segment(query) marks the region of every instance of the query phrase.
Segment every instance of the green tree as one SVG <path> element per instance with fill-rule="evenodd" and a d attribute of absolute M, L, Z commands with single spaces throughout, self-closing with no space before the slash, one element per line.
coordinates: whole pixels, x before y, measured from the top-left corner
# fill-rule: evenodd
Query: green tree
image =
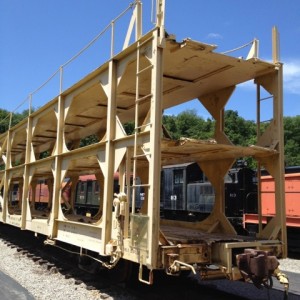
<path fill-rule="evenodd" d="M 229 110 L 225 111 L 225 133 L 232 142 L 232 143 L 236 145 L 247 146 L 251 144 L 254 144 L 256 139 L 256 124 L 252 121 L 247 121 L 241 117 L 239 116 L 237 111 L 236 111 Z"/>
<path fill-rule="evenodd" d="M 88 136 L 84 138 L 83 137 L 80 141 L 79 147 L 83 147 L 89 145 L 95 144 L 95 143 L 99 142 L 99 138 L 95 135 L 91 135 L 89 136 Z"/>
<path fill-rule="evenodd" d="M 299 132 L 300 124 L 300 116 L 297 116 L 293 117 L 284 117 L 284 133 L 285 155 L 285 162 L 286 166 L 289 166 L 300 165 L 300 130 Z"/>
<path fill-rule="evenodd" d="M 10 113 L 8 111 L 1 109 L 0 110 L 0 133 L 3 133 L 7 131 L 9 127 L 10 117 Z"/>
<path fill-rule="evenodd" d="M 29 114 L 29 110 L 25 110 L 21 113 L 12 113 L 12 115 L 9 111 L 1 109 L 0 110 L 0 133 L 4 133 L 5 132 L 9 129 L 9 125 L 13 126 L 17 124 L 23 120 L 23 119 L 27 118 Z M 11 121 L 11 125 L 10 123 Z"/>
<path fill-rule="evenodd" d="M 192 109 L 188 110 L 182 112 L 176 116 L 172 115 L 172 116 L 169 115 L 163 116 L 163 123 L 173 139 L 178 139 L 181 137 L 186 137 L 198 139 L 205 139 L 212 138 L 213 136 L 214 122 L 209 119 L 205 121 L 202 117 L 198 116 L 196 110 Z"/>
<path fill-rule="evenodd" d="M 299 144 L 294 140 L 288 140 L 285 145 L 285 162 L 286 166 L 291 166 L 300 165 L 300 161 Z"/>
<path fill-rule="evenodd" d="M 124 129 L 127 135 L 130 135 L 134 133 L 134 130 L 135 126 L 134 121 L 131 121 L 124 124 Z"/>
<path fill-rule="evenodd" d="M 163 117 L 162 122 L 169 134 L 171 138 L 176 140 L 176 139 L 180 138 L 180 134 L 177 127 L 176 120 L 176 116 L 172 115 L 163 115 Z"/>

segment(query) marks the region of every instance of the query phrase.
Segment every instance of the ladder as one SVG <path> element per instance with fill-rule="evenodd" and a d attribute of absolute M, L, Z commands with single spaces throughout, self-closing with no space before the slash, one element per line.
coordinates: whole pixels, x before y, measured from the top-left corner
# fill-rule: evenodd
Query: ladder
<path fill-rule="evenodd" d="M 133 161 L 133 174 L 132 197 L 132 213 L 136 213 L 136 200 L 138 189 L 143 188 L 150 189 L 149 181 L 146 183 L 140 183 L 138 179 L 138 160 L 145 158 L 148 160 L 149 157 L 151 157 L 151 153 L 141 149 L 140 149 L 139 140 L 139 134 L 147 129 L 147 128 L 152 126 L 150 121 L 149 112 L 147 116 L 143 121 L 140 115 L 140 105 L 144 105 L 148 102 L 150 102 L 152 98 L 151 87 L 150 92 L 145 95 L 142 95 L 141 90 L 141 77 L 148 71 L 152 71 L 153 65 L 149 60 L 149 64 L 145 67 L 141 68 L 141 60 L 143 56 L 141 52 L 142 47 L 154 37 L 152 37 L 142 42 L 138 41 L 137 46 L 136 69 L 136 82 L 135 105 L 135 117 L 134 134 Z M 144 152 L 141 154 L 141 150 Z M 139 123 L 142 122 L 142 124 Z"/>

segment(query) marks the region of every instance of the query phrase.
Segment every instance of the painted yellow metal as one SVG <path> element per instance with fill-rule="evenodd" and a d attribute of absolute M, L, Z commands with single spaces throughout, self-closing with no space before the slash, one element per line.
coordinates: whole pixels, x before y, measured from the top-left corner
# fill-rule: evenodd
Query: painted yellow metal
<path fill-rule="evenodd" d="M 255 56 L 246 60 L 214 52 L 216 47 L 189 39 L 179 42 L 166 35 L 164 29 L 164 0 L 159 0 L 158 4 L 157 25 L 153 30 L 141 36 L 141 28 L 136 29 L 136 42 L 127 46 L 118 54 L 70 88 L 32 114 L 25 120 L 0 136 L 0 152 L 5 169 L 0 171 L 1 208 L 0 221 L 42 234 L 52 239 L 72 244 L 104 255 L 112 255 L 145 265 L 151 270 L 171 268 L 170 272 L 198 263 L 201 271 L 213 278 L 223 276 L 232 279 L 238 279 L 233 254 L 248 247 L 258 249 L 273 249 L 276 255 L 285 257 L 287 253 L 285 219 L 283 157 L 282 65 L 276 60 L 272 63 L 263 61 Z M 224 198 L 224 176 L 238 158 L 252 156 L 275 177 L 276 191 L 276 215 L 254 240 L 238 236 L 225 215 Z M 160 173 L 162 166 L 197 161 L 216 190 L 216 204 L 210 216 L 202 222 L 191 222 L 160 220 Z M 224 110 L 236 86 L 249 80 L 254 80 L 257 85 L 264 88 L 272 95 L 273 119 L 266 131 L 257 138 L 257 143 L 248 147 L 235 146 L 224 133 Z M 175 142 L 166 137 L 162 128 L 163 110 L 193 99 L 199 99 L 216 121 L 215 139 L 206 141 L 183 138 Z M 71 198 L 69 207 L 74 208 L 75 187 L 80 175 L 95 174 L 100 186 L 100 204 L 97 218 L 89 215 L 82 217 L 62 210 L 62 195 L 67 178 L 71 183 Z M 48 211 L 41 213 L 33 209 L 31 193 L 35 193 L 37 180 L 46 180 L 49 191 Z M 126 193 L 127 200 L 122 202 L 122 213 L 113 212 L 114 195 L 113 188 L 115 172 L 119 172 L 120 193 Z M 144 203 L 138 212 L 129 202 L 137 187 L 144 187 Z M 18 186 L 20 191 L 19 206 L 12 206 L 13 186 Z M 134 25 L 141 27 L 140 10 L 135 10 L 128 36 Z M 98 140 L 92 144 L 80 147 L 80 140 L 93 135 Z M 131 121 L 135 127 L 135 133 L 130 135 L 125 134 L 124 125 Z M 203 268 L 209 264 L 219 265 L 218 271 Z M 138 176 L 142 183 L 135 181 Z"/>

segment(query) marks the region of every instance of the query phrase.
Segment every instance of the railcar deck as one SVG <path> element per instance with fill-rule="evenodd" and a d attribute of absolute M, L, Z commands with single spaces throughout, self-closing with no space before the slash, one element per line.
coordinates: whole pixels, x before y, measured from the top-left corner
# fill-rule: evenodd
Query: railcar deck
<path fill-rule="evenodd" d="M 255 241 L 255 238 L 250 236 L 245 236 L 229 234 L 214 233 L 210 233 L 190 228 L 183 228 L 179 226 L 165 225 L 161 225 L 160 228 L 162 232 L 166 238 L 170 243 L 174 245 L 181 244 L 187 244 L 206 243 L 209 245 L 215 242 L 249 242 Z"/>

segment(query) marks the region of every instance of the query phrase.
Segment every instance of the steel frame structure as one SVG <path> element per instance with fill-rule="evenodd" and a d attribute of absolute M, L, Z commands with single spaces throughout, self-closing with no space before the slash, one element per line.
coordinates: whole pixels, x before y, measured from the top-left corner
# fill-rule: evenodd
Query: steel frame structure
<path fill-rule="evenodd" d="M 270 63 L 261 60 L 255 56 L 245 59 L 229 56 L 215 52 L 215 46 L 187 39 L 179 43 L 164 31 L 165 1 L 159 0 L 157 7 L 157 23 L 154 29 L 142 36 L 140 2 L 136 6 L 123 50 L 73 86 L 33 113 L 27 118 L 0 136 L 0 152 L 4 169 L 0 173 L 1 206 L 0 221 L 27 230 L 44 235 L 50 240 L 64 242 L 98 253 L 102 256 L 111 256 L 115 262 L 120 258 L 135 262 L 150 269 L 166 269 L 172 274 L 187 268 L 194 270 L 193 265 L 198 264 L 202 273 L 208 263 L 219 266 L 218 273 L 205 270 L 206 277 L 224 276 L 231 279 L 241 279 L 233 256 L 247 248 L 270 250 L 279 257 L 287 257 L 285 219 L 284 178 L 282 64 L 276 60 Z M 224 214 L 224 176 L 236 160 L 250 155 L 269 171 L 275 179 L 276 214 L 264 228 L 260 228 L 257 238 L 239 237 Z M 163 165 L 197 162 L 210 180 L 216 191 L 215 206 L 210 216 L 202 222 L 194 223 L 180 221 L 160 220 L 160 172 Z M 257 143 L 248 147 L 233 145 L 224 132 L 224 113 L 225 107 L 237 85 L 253 79 L 257 87 L 257 104 L 259 117 L 260 89 L 264 87 L 272 96 L 273 118 L 266 130 L 261 134 L 258 120 L 258 132 Z M 163 110 L 192 99 L 199 99 L 216 121 L 214 140 L 205 141 L 183 138 L 175 142 L 164 134 L 162 120 Z M 64 213 L 61 206 L 61 197 L 66 177 L 71 181 L 73 191 L 80 174 L 96 174 L 101 188 L 101 200 L 98 219 L 84 218 L 83 222 L 74 216 Z M 51 197 L 47 215 L 41 215 L 34 209 L 32 191 L 40 179 L 47 180 Z M 146 194 L 143 206 L 138 213 L 133 205 L 129 206 L 131 196 L 141 184 L 134 181 L 139 176 Z M 11 196 L 14 184 L 18 185 L 20 192 L 20 200 L 17 208 L 11 209 Z M 98 136 L 98 142 L 79 148 L 80 139 L 92 135 Z M 114 174 L 119 171 L 120 194 L 114 196 L 113 189 Z M 123 126 L 128 122 L 134 123 L 134 134 L 127 135 Z M 128 39 L 136 24 L 136 41 L 129 45 Z M 130 177 L 133 173 L 134 180 L 130 186 Z"/>

